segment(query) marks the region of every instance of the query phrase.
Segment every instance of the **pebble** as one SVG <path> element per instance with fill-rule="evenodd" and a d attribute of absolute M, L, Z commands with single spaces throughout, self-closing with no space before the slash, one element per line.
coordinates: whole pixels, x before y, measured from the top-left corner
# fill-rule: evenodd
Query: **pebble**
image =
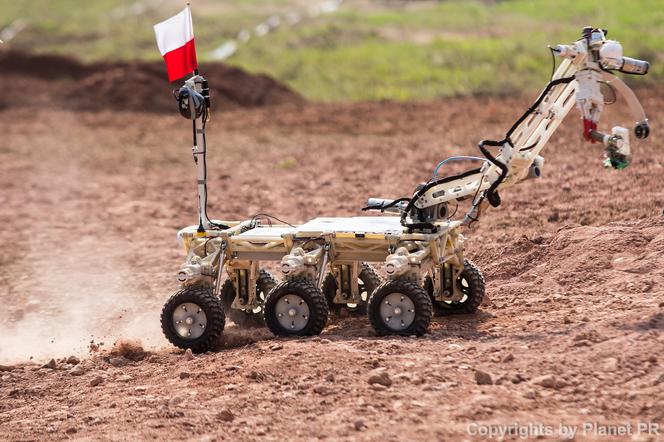
<path fill-rule="evenodd" d="M 462 346 L 458 344 L 450 344 L 449 346 L 448 344 L 448 349 L 451 350 L 463 350 L 463 346 Z"/>
<path fill-rule="evenodd" d="M 328 344 L 332 342 L 330 339 L 325 338 L 321 338 L 319 342 L 322 344 Z"/>
<path fill-rule="evenodd" d="M 534 378 L 531 382 L 536 385 L 546 388 L 555 389 L 557 390 L 567 386 L 567 383 L 551 374 L 545 375 Z"/>
<path fill-rule="evenodd" d="M 51 359 L 50 361 L 42 366 L 42 368 L 55 369 L 57 365 L 55 359 Z"/>
<path fill-rule="evenodd" d="M 194 359 L 194 355 L 191 349 L 187 349 L 184 353 L 183 356 L 186 361 L 189 361 Z"/>
<path fill-rule="evenodd" d="M 280 350 L 284 348 L 282 344 L 280 343 L 275 343 L 270 346 L 270 348 L 272 351 L 276 351 Z"/>
<path fill-rule="evenodd" d="M 361 431 L 367 428 L 367 427 L 364 421 L 360 419 L 361 420 L 356 420 L 354 423 L 354 427 L 356 431 Z"/>
<path fill-rule="evenodd" d="M 313 388 L 314 392 L 321 395 L 325 396 L 329 395 L 333 393 L 333 390 L 329 387 L 325 385 L 318 385 Z"/>
<path fill-rule="evenodd" d="M 89 385 L 92 387 L 98 386 L 99 385 L 103 382 L 103 378 L 99 375 L 98 375 L 93 378 L 90 381 Z"/>
<path fill-rule="evenodd" d="M 186 372 L 180 372 L 179 374 L 179 378 L 182 379 L 190 378 L 191 377 L 190 373 Z"/>
<path fill-rule="evenodd" d="M 77 365 L 80 363 L 80 359 L 75 356 L 71 355 L 73 356 L 69 356 L 66 360 L 67 363 L 73 365 Z"/>
<path fill-rule="evenodd" d="M 133 377 L 127 374 L 117 377 L 119 378 L 115 379 L 120 382 L 128 382 L 134 379 L 133 378 Z"/>
<path fill-rule="evenodd" d="M 12 371 L 14 367 L 5 365 L 0 365 L 0 372 L 7 372 Z"/>
<path fill-rule="evenodd" d="M 134 389 L 136 392 L 143 393 L 147 391 L 147 387 L 145 386 L 138 386 Z"/>
<path fill-rule="evenodd" d="M 329 382 L 334 382 L 335 380 L 334 374 L 332 373 L 330 373 L 325 376 L 325 380 Z"/>
<path fill-rule="evenodd" d="M 127 364 L 127 360 L 123 357 L 110 357 L 108 361 L 112 366 L 117 367 L 121 367 Z"/>
<path fill-rule="evenodd" d="M 514 355 L 511 353 L 507 354 L 502 360 L 503 363 L 506 363 L 510 362 L 514 360 Z"/>
<path fill-rule="evenodd" d="M 69 374 L 73 376 L 80 376 L 84 374 L 85 373 L 85 369 L 80 365 L 75 365 L 70 371 L 69 369 Z"/>
<path fill-rule="evenodd" d="M 518 384 L 526 380 L 521 374 L 517 373 L 517 374 L 513 376 L 510 380 L 513 384 Z"/>
<path fill-rule="evenodd" d="M 369 377 L 367 381 L 371 385 L 377 385 L 375 384 L 381 385 L 385 387 L 390 387 L 392 384 L 392 380 L 387 372 L 385 368 L 377 368 L 379 369 L 372 370 Z"/>
<path fill-rule="evenodd" d="M 475 375 L 474 373 L 475 380 L 478 385 L 492 385 L 493 383 L 492 377 L 489 373 L 479 370 L 475 370 Z"/>
<path fill-rule="evenodd" d="M 235 418 L 234 414 L 228 409 L 223 409 L 216 416 L 218 420 L 225 422 L 232 422 Z"/>

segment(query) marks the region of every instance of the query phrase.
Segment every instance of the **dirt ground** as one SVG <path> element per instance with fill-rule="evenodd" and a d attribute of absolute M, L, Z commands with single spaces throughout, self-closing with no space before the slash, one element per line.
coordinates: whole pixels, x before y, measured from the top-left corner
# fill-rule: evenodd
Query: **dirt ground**
<path fill-rule="evenodd" d="M 177 115 L 139 112 L 62 110 L 55 106 L 7 106 L 0 113 L 0 300 L 3 306 L 0 364 L 0 434 L 8 440 L 91 439 L 124 440 L 349 440 L 372 441 L 477 439 L 505 427 L 508 439 L 541 434 L 546 439 L 564 439 L 560 424 L 577 428 L 576 440 L 606 440 L 601 425 L 632 425 L 631 434 L 612 439 L 658 440 L 664 433 L 664 154 L 660 125 L 664 90 L 637 90 L 652 121 L 652 138 L 633 143 L 634 163 L 623 172 L 603 169 L 602 148 L 582 142 L 575 110 L 548 145 L 543 177 L 502 192 L 503 206 L 488 212 L 477 230 L 466 232 L 468 255 L 485 271 L 488 298 L 477 315 L 436 318 L 424 338 L 376 338 L 365 318 L 333 318 L 319 338 L 275 339 L 265 330 L 242 331 L 229 323 L 219 351 L 189 358 L 166 342 L 159 328 L 159 309 L 177 286 L 174 275 L 184 257 L 174 238 L 177 230 L 196 221 L 195 171 L 190 152 L 189 124 Z M 500 137 L 533 98 L 479 98 L 416 104 L 381 103 L 345 105 L 297 104 L 214 112 L 209 128 L 210 214 L 221 219 L 244 219 L 262 211 L 296 223 L 318 216 L 358 215 L 367 197 L 398 197 L 410 194 L 417 183 L 427 179 L 438 160 L 453 154 L 475 154 L 479 139 Z M 148 354 L 122 349 L 109 353 L 113 341 L 139 339 Z M 604 128 L 630 118 L 611 108 L 603 115 Z M 636 428 L 639 422 L 661 425 L 658 433 Z M 491 384 L 478 385 L 477 372 L 489 373 Z M 388 380 L 382 385 L 367 382 L 374 374 Z"/>

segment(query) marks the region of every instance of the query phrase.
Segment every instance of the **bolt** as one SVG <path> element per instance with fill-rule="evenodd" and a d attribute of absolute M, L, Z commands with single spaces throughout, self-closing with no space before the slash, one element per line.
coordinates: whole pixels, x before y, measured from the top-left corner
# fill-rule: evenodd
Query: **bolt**
<path fill-rule="evenodd" d="M 292 308 L 288 310 L 288 315 L 291 317 L 293 317 L 297 315 L 297 310 L 294 308 Z"/>

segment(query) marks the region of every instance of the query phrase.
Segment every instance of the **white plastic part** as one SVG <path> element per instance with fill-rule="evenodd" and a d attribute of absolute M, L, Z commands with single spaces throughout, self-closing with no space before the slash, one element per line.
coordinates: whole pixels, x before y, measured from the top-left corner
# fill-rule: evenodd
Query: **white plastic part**
<path fill-rule="evenodd" d="M 589 69 L 579 70 L 574 76 L 577 82 L 576 101 L 577 106 L 584 119 L 590 120 L 598 123 L 600 114 L 604 106 L 604 99 L 601 93 L 599 80 L 601 79 L 601 73 L 595 70 Z"/>
<path fill-rule="evenodd" d="M 623 50 L 622 46 L 619 42 L 611 40 L 607 40 L 601 47 L 599 51 L 600 57 L 600 62 L 602 66 L 606 69 L 620 69 L 623 63 Z"/>
<path fill-rule="evenodd" d="M 612 127 L 612 135 L 620 137 L 622 141 L 618 145 L 618 152 L 628 157 L 630 156 L 631 152 L 630 140 L 629 135 L 629 130 L 626 128 L 618 126 Z"/>

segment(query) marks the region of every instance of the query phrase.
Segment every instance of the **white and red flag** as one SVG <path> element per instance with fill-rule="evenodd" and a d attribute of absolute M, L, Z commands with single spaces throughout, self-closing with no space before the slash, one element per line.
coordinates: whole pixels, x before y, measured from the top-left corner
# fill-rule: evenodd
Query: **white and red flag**
<path fill-rule="evenodd" d="M 190 8 L 188 6 L 178 14 L 154 26 L 157 43 L 159 50 L 167 65 L 168 77 L 171 82 L 181 78 L 194 71 L 197 67 L 192 17 Z"/>

